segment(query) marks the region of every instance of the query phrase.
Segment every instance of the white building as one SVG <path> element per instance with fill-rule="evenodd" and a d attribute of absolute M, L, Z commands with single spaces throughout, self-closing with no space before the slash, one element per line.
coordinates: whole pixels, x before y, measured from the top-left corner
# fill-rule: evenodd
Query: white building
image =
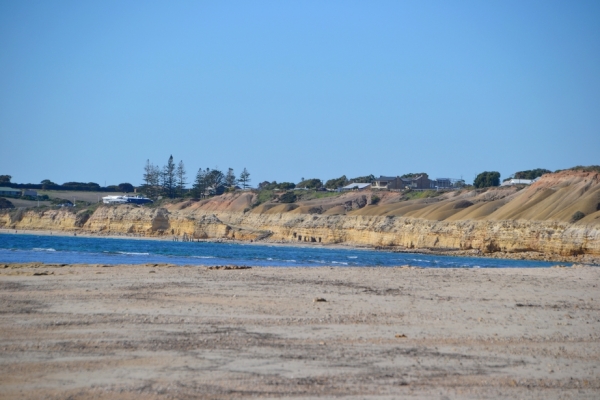
<path fill-rule="evenodd" d="M 505 181 L 500 185 L 503 186 L 522 185 L 529 185 L 539 180 L 539 176 L 538 178 L 532 180 L 530 179 L 515 179 L 513 178 Z"/>
<path fill-rule="evenodd" d="M 341 188 L 342 191 L 355 190 L 362 190 L 371 187 L 371 183 L 352 183 L 348 185 Z"/>

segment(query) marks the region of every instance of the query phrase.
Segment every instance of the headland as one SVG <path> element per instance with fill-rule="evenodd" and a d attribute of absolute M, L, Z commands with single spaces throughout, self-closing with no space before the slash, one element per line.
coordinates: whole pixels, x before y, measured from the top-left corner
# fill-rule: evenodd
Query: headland
<path fill-rule="evenodd" d="M 171 240 L 220 240 L 311 245 L 334 245 L 467 256 L 483 256 L 596 263 L 600 261 L 600 176 L 598 172 L 569 170 L 545 175 L 532 185 L 524 187 L 514 186 L 441 192 L 432 197 L 418 195 L 408 201 L 405 193 L 374 190 L 355 191 L 286 204 L 276 195 L 262 202 L 253 191 L 241 191 L 200 200 L 191 199 L 161 203 L 155 206 L 111 205 L 76 211 L 69 208 L 56 209 L 3 211 L 0 215 L 0 228 L 12 230 L 42 231 L 86 235 L 156 238 Z"/>

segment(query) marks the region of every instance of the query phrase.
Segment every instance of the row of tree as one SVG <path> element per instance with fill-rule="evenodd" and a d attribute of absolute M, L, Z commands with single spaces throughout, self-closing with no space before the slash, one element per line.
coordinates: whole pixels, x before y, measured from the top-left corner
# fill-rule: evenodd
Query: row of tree
<path fill-rule="evenodd" d="M 160 167 L 147 160 L 144 170 L 143 180 L 144 184 L 139 188 L 142 192 L 151 197 L 155 198 L 161 195 L 171 198 L 183 197 L 186 192 L 187 174 L 183 160 L 175 164 L 172 154 L 165 165 Z M 214 194 L 221 194 L 226 190 L 240 186 L 243 190 L 248 188 L 250 183 L 250 174 L 245 167 L 238 178 L 230 167 L 225 174 L 217 168 L 200 168 L 195 176 L 191 193 L 195 197 L 202 197 Z M 11 175 L 0 175 L 0 184 L 16 188 L 23 188 L 53 190 L 73 190 L 119 192 L 133 192 L 134 188 L 130 183 L 124 183 L 102 187 L 98 184 L 93 182 L 67 182 L 61 185 L 46 179 L 39 184 L 21 184 L 11 183 Z M 334 189 L 345 186 L 351 183 L 370 183 L 376 178 L 372 174 L 349 179 L 344 175 L 338 178 L 328 180 L 324 183 L 319 179 L 315 178 L 309 179 L 302 178 L 298 184 L 287 182 L 278 183 L 265 181 L 258 185 L 259 190 L 290 190 L 296 188 L 319 189 L 323 188 Z M 496 171 L 486 171 L 477 175 L 473 184 L 476 188 L 481 188 L 500 185 L 500 173 Z M 539 168 L 538 169 L 515 172 L 514 177 L 520 179 L 534 179 L 551 171 Z M 418 175 L 422 173 L 412 173 L 401 176 L 406 177 Z"/>
<path fill-rule="evenodd" d="M 184 189 L 186 184 L 187 174 L 182 160 L 176 167 L 172 154 L 168 160 L 167 164 L 161 168 L 147 160 L 144 170 L 143 179 L 144 184 L 139 189 L 150 197 L 155 198 L 161 195 L 171 198 L 178 197 L 179 195 L 183 196 Z"/>
<path fill-rule="evenodd" d="M 344 175 L 338 178 L 327 180 L 324 184 L 322 180 L 316 178 L 308 179 L 302 178 L 298 184 L 287 182 L 277 183 L 276 181 L 270 182 L 266 181 L 259 184 L 258 187 L 259 190 L 272 190 L 276 189 L 283 190 L 290 190 L 296 188 L 303 188 L 317 190 L 324 188 L 327 189 L 336 189 L 352 183 L 372 183 L 375 179 L 375 175 L 360 176 L 355 178 L 349 179 Z M 478 175 L 475 179 L 474 186 L 480 188 L 500 185 L 500 173 L 496 171 L 487 171 Z M 401 176 L 401 178 L 409 178 L 425 174 L 423 173 L 409 173 Z"/>
<path fill-rule="evenodd" d="M 170 198 L 183 197 L 187 191 L 185 186 L 190 182 L 187 182 L 187 171 L 182 160 L 176 166 L 172 154 L 166 164 L 162 168 L 152 163 L 148 159 L 144 168 L 143 180 L 144 184 L 139 189 L 150 197 L 155 198 L 161 195 Z M 196 174 L 193 184 L 191 194 L 195 197 L 200 198 L 210 194 L 222 194 L 226 189 L 236 188 L 239 183 L 243 189 L 249 188 L 250 178 L 250 174 L 245 167 L 238 179 L 235 174 L 234 170 L 230 167 L 225 174 L 217 168 L 208 168 L 204 169 L 200 168 Z"/>
<path fill-rule="evenodd" d="M 27 183 L 23 184 L 15 183 L 11 182 L 12 176 L 8 175 L 0 175 L 0 185 L 18 189 L 56 190 L 81 191 L 117 192 L 125 192 L 127 193 L 135 191 L 133 185 L 129 183 L 121 183 L 118 185 L 114 185 L 102 186 L 94 182 L 66 182 L 62 184 L 58 184 L 48 179 L 44 179 L 38 184 Z"/>
<path fill-rule="evenodd" d="M 549 173 L 553 172 L 552 171 L 545 169 L 538 168 L 531 170 L 519 171 L 514 174 L 514 178 L 517 179 L 530 179 L 532 180 L 542 176 L 543 175 Z"/>
<path fill-rule="evenodd" d="M 278 183 L 275 181 L 271 182 L 265 181 L 258 185 L 258 190 L 273 190 L 277 189 L 282 190 L 290 190 L 295 188 L 310 189 L 316 190 L 324 188 L 329 189 L 336 189 L 347 185 L 351 183 L 369 183 L 375 180 L 374 175 L 370 175 L 357 177 L 355 178 L 349 179 L 344 175 L 338 178 L 327 180 L 324 184 L 321 179 L 315 178 L 308 179 L 302 178 L 300 182 L 296 184 L 289 182 L 284 182 Z"/>
<path fill-rule="evenodd" d="M 229 168 L 226 174 L 216 168 L 214 169 L 207 168 L 204 170 L 200 167 L 196 175 L 192 190 L 193 195 L 196 197 L 201 197 L 205 195 L 222 194 L 225 190 L 238 188 L 245 189 L 249 188 L 250 178 L 250 174 L 245 167 L 238 178 L 235 174 L 233 168 Z"/>

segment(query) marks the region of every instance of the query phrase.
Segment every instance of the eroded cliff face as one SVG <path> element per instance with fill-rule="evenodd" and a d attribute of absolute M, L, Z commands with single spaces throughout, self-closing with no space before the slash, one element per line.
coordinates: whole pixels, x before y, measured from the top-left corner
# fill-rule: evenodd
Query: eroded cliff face
<path fill-rule="evenodd" d="M 389 192 L 361 192 L 325 199 L 319 199 L 291 204 L 268 203 L 252 208 L 255 197 L 252 193 L 231 194 L 197 202 L 187 201 L 167 205 L 163 208 L 150 208 L 131 205 L 101 206 L 91 215 L 81 212 L 76 214 L 69 210 L 26 211 L 20 210 L 0 215 L 0 228 L 72 231 L 103 235 L 119 234 L 152 237 L 188 237 L 194 239 L 210 239 L 265 240 L 300 243 L 345 244 L 378 247 L 394 246 L 410 249 L 477 249 L 484 253 L 533 251 L 553 255 L 569 256 L 579 254 L 600 255 L 600 183 L 597 173 L 562 173 L 552 175 L 525 189 L 501 188 L 485 191 L 453 192 L 434 198 L 400 201 L 400 194 Z M 575 223 L 568 221 L 574 210 L 584 210 L 586 217 Z M 376 205 L 372 200 L 375 195 L 381 199 Z"/>

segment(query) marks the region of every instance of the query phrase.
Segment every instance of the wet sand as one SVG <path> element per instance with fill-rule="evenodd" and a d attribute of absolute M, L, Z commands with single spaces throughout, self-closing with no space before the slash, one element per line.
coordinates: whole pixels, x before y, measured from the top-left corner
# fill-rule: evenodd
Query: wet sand
<path fill-rule="evenodd" d="M 303 398 L 336 397 L 361 399 L 424 398 L 600 398 L 600 268 L 586 267 L 535 269 L 449 269 L 385 268 L 279 268 L 215 269 L 199 266 L 178 267 L 165 265 L 0 265 L 0 398 L 87 398 L 110 399 L 199 398 L 229 399 L 251 397 L 274 398 Z"/>

